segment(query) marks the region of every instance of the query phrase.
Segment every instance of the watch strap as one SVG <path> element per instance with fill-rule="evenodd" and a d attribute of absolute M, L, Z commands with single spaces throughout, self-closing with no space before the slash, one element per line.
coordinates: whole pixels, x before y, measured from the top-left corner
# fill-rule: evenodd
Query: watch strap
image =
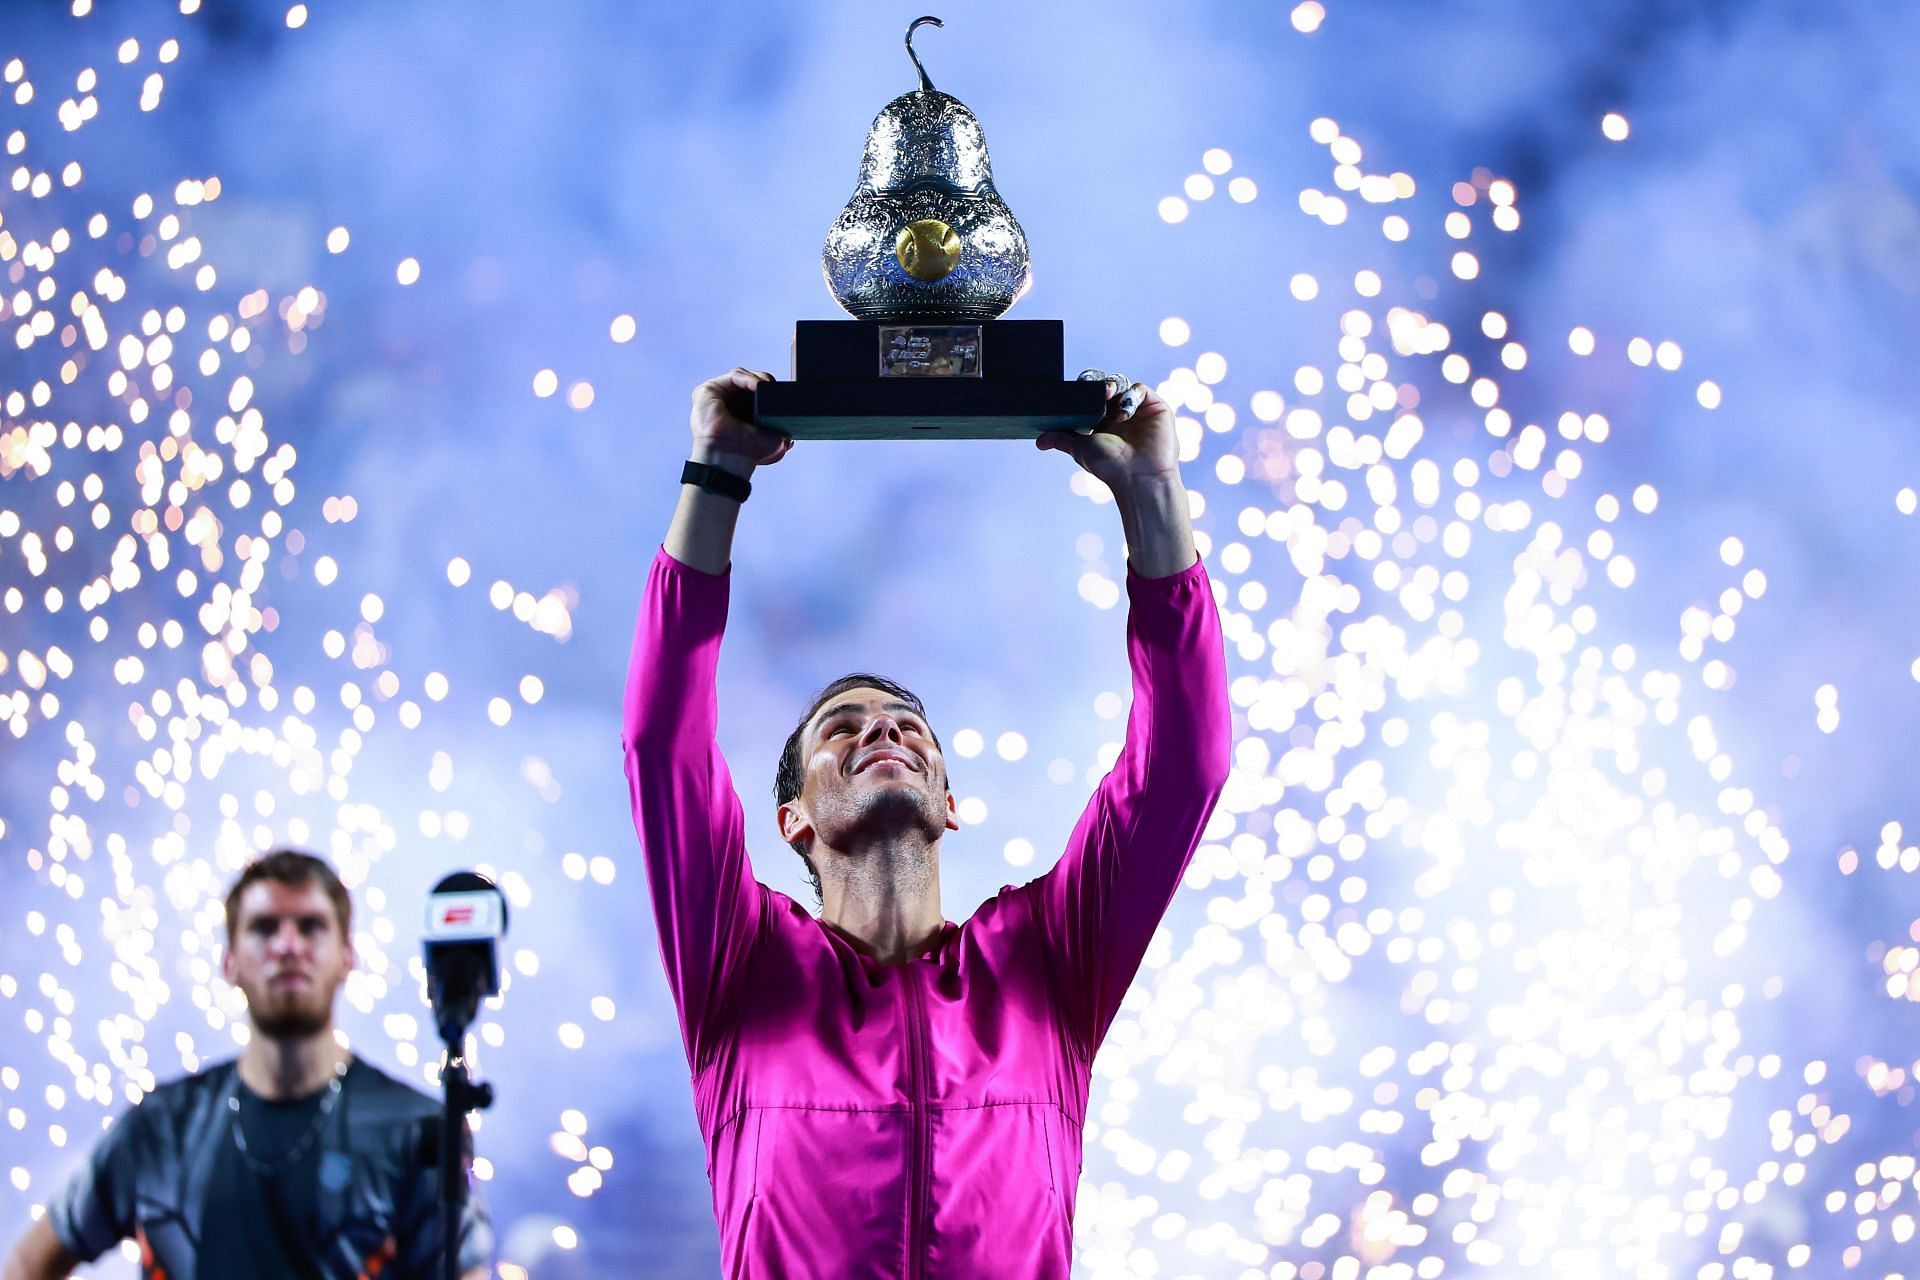
<path fill-rule="evenodd" d="M 691 484 L 707 492 L 742 503 L 750 496 L 752 487 L 749 481 L 724 469 L 690 460 L 685 463 L 681 476 L 681 484 Z"/>

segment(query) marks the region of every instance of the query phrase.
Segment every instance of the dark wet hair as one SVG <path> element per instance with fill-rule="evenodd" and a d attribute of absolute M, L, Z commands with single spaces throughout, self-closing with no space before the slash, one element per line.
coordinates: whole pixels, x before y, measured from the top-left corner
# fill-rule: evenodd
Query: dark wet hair
<path fill-rule="evenodd" d="M 933 732 L 924 704 L 918 695 L 897 682 L 871 673 L 856 672 L 845 675 L 833 681 L 817 693 L 785 742 L 777 768 L 774 790 L 777 805 L 783 805 L 797 798 L 803 789 L 802 741 L 805 729 L 812 719 L 831 699 L 856 688 L 875 688 L 908 705 L 926 722 L 936 747 L 941 746 L 937 734 Z M 791 845 L 804 864 L 818 905 L 824 903 L 818 872 L 803 841 L 792 841 Z"/>
<path fill-rule="evenodd" d="M 333 907 L 343 938 L 351 937 L 352 906 L 348 891 L 330 864 L 315 855 L 291 848 L 277 848 L 248 863 L 225 897 L 225 915 L 229 941 L 238 933 L 241 898 L 248 887 L 266 879 L 291 887 L 316 882 L 324 889 Z"/>

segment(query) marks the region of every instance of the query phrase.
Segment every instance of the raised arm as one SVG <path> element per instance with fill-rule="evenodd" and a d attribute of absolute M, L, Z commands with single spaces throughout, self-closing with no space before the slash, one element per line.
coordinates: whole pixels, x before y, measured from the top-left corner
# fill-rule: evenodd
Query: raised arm
<path fill-rule="evenodd" d="M 1169 405 L 1144 384 L 1118 385 L 1118 379 L 1108 379 L 1114 390 L 1105 419 L 1087 436 L 1064 430 L 1041 434 L 1035 442 L 1040 449 L 1062 451 L 1111 490 L 1121 518 L 1131 572 L 1145 579 L 1168 578 L 1198 562 L 1186 493 L 1181 479 L 1175 415 Z"/>
<path fill-rule="evenodd" d="M 671 526 L 649 573 L 636 631 L 624 703 L 623 738 L 625 765 L 666 975 L 679 1012 L 686 1049 L 696 1072 L 704 1065 L 709 1021 L 752 944 L 761 897 L 746 858 L 742 810 L 717 744 L 716 671 L 728 600 L 727 572 L 740 499 L 684 483 Z M 739 369 L 695 389 L 691 460 L 743 479 L 784 455 L 791 441 L 745 423 L 747 398 L 762 375 Z"/>
<path fill-rule="evenodd" d="M 778 433 L 749 424 L 752 390 L 760 382 L 773 380 L 771 375 L 739 368 L 695 388 L 691 416 L 692 446 L 688 461 L 717 468 L 748 482 L 758 467 L 778 462 L 791 447 L 792 440 Z M 665 552 L 684 565 L 710 575 L 724 574 L 729 568 L 732 542 L 742 502 L 691 484 L 684 484 L 663 545 Z"/>
<path fill-rule="evenodd" d="M 1130 570 L 1128 640 L 1134 696 L 1122 753 L 1091 799 L 1058 864 L 1031 886 L 1035 909 L 1089 1055 L 1104 1036 L 1183 875 L 1227 775 L 1231 735 L 1221 631 L 1209 581 L 1197 557 L 1179 465 L 1173 411 L 1157 395 L 1135 383 L 1139 407 L 1130 416 L 1118 395 L 1105 420 L 1089 437 L 1056 432 L 1040 437 L 1039 446 L 1064 451 L 1112 490 L 1126 534 Z"/>

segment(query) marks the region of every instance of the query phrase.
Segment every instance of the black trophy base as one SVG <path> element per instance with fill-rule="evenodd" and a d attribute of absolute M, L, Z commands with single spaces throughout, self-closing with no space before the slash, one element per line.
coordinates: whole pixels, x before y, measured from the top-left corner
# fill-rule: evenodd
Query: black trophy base
<path fill-rule="evenodd" d="M 796 325 L 792 381 L 759 384 L 755 394 L 755 422 L 797 439 L 1029 439 L 1051 430 L 1089 431 L 1104 416 L 1107 394 L 1104 383 L 1064 380 L 1063 325 L 1058 321 L 933 322 L 801 321 Z"/>

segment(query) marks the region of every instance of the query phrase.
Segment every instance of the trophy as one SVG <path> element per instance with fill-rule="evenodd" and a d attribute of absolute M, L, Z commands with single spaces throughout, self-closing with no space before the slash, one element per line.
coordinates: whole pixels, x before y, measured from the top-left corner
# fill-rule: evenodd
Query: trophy
<path fill-rule="evenodd" d="M 827 235 L 823 256 L 825 283 L 852 320 L 799 321 L 794 331 L 792 381 L 761 383 L 754 394 L 755 422 L 798 439 L 1027 438 L 1055 429 L 1091 430 L 1104 416 L 1108 388 L 1103 381 L 1064 379 L 1064 328 L 1058 320 L 1000 320 L 1031 282 L 1026 235 L 993 184 L 985 136 L 972 110 L 934 87 L 912 46 L 914 32 L 923 25 L 944 26 L 939 18 L 923 15 L 908 26 L 905 45 L 921 84 L 884 106 L 869 128 L 856 190 Z"/>

